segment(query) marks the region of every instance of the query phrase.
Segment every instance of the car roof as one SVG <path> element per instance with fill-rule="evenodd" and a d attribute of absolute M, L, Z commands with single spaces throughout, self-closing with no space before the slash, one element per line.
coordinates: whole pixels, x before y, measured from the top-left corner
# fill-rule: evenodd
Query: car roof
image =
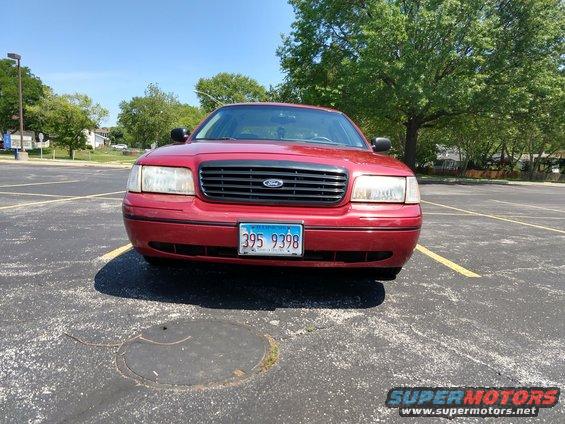
<path fill-rule="evenodd" d="M 337 113 L 342 113 L 341 111 L 327 107 L 310 105 L 304 104 L 286 103 L 278 102 L 250 102 L 246 103 L 237 103 L 227 104 L 217 109 L 228 107 L 232 107 L 237 106 L 237 107 L 244 106 L 278 106 L 300 108 L 311 109 Z"/>

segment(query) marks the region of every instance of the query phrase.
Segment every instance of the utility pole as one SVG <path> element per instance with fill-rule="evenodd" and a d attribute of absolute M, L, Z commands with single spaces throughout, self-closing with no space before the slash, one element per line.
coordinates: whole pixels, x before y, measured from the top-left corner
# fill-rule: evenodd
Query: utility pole
<path fill-rule="evenodd" d="M 16 158 L 19 160 L 28 160 L 28 155 L 24 146 L 24 129 L 23 106 L 23 91 L 22 86 L 21 63 L 21 55 L 14 53 L 8 53 L 7 57 L 17 62 L 18 75 L 19 97 L 19 126 L 21 146 L 21 150 Z"/>

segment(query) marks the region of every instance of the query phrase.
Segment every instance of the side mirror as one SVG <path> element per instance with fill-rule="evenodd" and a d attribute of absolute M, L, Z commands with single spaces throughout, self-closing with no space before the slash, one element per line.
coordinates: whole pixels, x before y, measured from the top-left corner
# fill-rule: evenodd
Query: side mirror
<path fill-rule="evenodd" d="M 385 152 L 391 149 L 391 143 L 390 139 L 383 137 L 376 137 L 371 140 L 371 144 L 374 152 Z"/>
<path fill-rule="evenodd" d="M 171 130 L 170 136 L 172 141 L 179 143 L 185 143 L 190 135 L 190 132 L 185 128 L 173 128 L 175 129 Z"/>

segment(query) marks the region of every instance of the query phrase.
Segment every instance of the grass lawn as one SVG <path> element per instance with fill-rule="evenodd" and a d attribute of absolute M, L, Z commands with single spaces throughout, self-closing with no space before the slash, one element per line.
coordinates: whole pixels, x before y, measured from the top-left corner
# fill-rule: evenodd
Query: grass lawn
<path fill-rule="evenodd" d="M 93 150 L 77 150 L 75 153 L 75 160 L 80 161 L 88 161 L 102 163 L 113 163 L 128 164 L 133 163 L 137 160 L 138 156 L 129 156 L 123 155 L 121 151 L 105 148 Z M 53 156 L 53 148 L 43 149 L 43 160 L 54 159 L 70 159 L 67 150 L 58 148 L 55 148 L 55 156 Z M 40 158 L 40 149 L 35 149 L 33 150 L 29 150 L 28 153 L 30 158 Z M 13 151 L 0 151 L 0 158 L 7 156 L 12 157 L 14 156 Z"/>

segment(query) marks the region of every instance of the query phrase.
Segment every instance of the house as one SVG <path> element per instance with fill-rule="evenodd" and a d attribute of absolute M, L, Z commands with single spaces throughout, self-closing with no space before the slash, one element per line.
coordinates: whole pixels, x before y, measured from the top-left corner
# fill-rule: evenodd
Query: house
<path fill-rule="evenodd" d="M 457 149 L 448 147 L 443 145 L 436 145 L 437 151 L 436 160 L 433 165 L 433 169 L 437 171 L 444 170 L 457 170 L 462 166 L 463 162 L 463 158 L 461 154 Z"/>
<path fill-rule="evenodd" d="M 102 128 L 98 128 L 94 130 L 94 133 L 100 135 L 104 137 L 109 138 L 109 135 L 111 128 L 103 127 Z"/>
<path fill-rule="evenodd" d="M 92 147 L 92 149 L 96 149 L 104 146 L 104 145 L 109 143 L 109 138 L 102 135 L 96 133 L 96 130 L 92 130 L 87 129 L 83 130 L 83 131 L 86 136 L 86 145 Z"/>

